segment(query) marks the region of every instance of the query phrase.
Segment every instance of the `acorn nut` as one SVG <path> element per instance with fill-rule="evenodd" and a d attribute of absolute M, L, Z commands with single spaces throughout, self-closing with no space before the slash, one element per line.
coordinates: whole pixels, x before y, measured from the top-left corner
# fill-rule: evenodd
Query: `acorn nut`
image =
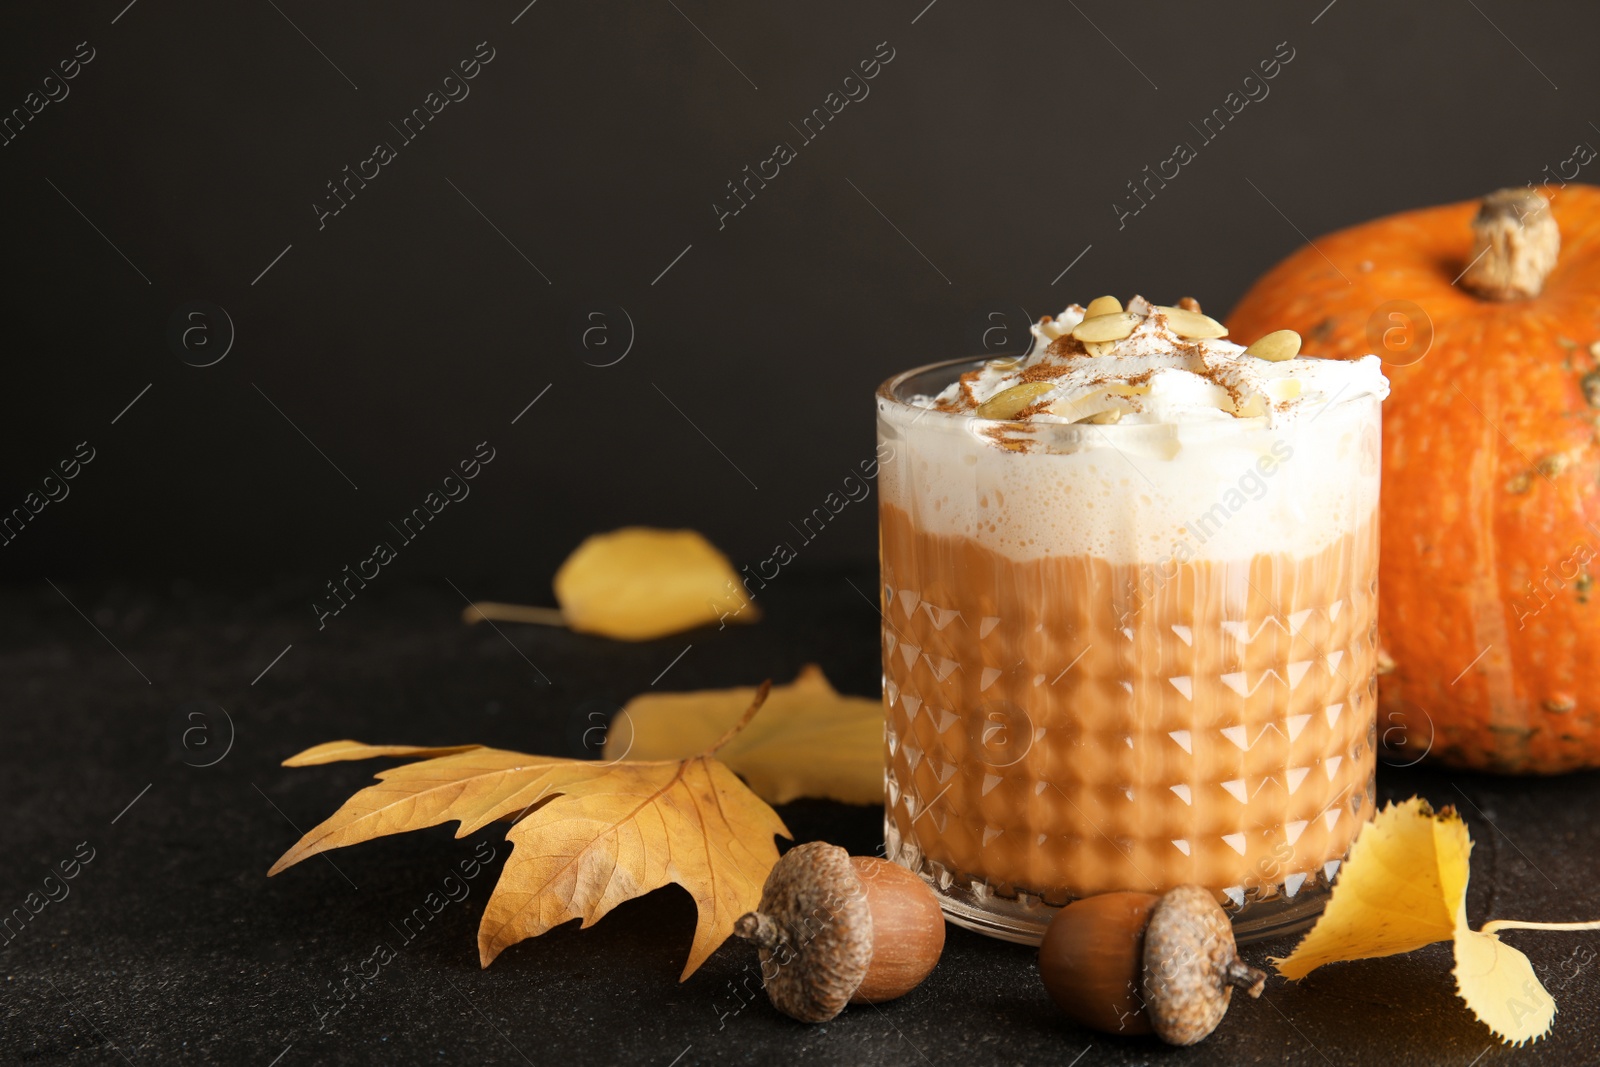
<path fill-rule="evenodd" d="M 825 1022 L 837 1016 L 848 1003 L 876 1003 L 897 998 L 919 985 L 938 961 L 945 941 L 944 917 L 934 893 L 917 875 L 893 863 L 872 857 L 852 857 L 842 848 L 823 842 L 809 842 L 788 850 L 768 874 L 759 908 L 735 921 L 734 934 L 757 945 L 767 996 L 777 1009 L 802 1022 Z"/>
<path fill-rule="evenodd" d="M 1235 986 L 1258 998 L 1266 981 L 1265 973 L 1239 960 L 1230 922 L 1207 889 L 1184 884 L 1161 896 L 1136 892 L 1108 893 L 1076 900 L 1057 913 L 1047 929 L 1038 957 L 1042 980 L 1055 1002 L 1075 1021 L 1103 1032 L 1130 1034 L 1154 1033 L 1172 1045 L 1194 1045 L 1213 1031 L 1227 1010 Z"/>

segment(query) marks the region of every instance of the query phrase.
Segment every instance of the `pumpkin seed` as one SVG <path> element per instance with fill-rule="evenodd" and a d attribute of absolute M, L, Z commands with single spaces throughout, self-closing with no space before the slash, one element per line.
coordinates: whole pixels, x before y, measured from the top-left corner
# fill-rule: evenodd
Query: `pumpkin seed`
<path fill-rule="evenodd" d="M 1026 382 L 1001 391 L 977 406 L 974 413 L 979 418 L 999 420 L 1010 420 L 1027 407 L 1037 397 L 1053 387 L 1050 382 Z"/>
<path fill-rule="evenodd" d="M 1253 393 L 1242 403 L 1234 405 L 1233 413 L 1240 418 L 1255 418 L 1266 414 L 1266 398 L 1258 393 Z"/>
<path fill-rule="evenodd" d="M 1132 404 L 1118 396 L 1108 395 L 1108 389 L 1093 388 L 1074 397 L 1058 399 L 1048 407 L 1049 412 L 1072 423 L 1087 422 L 1114 422 L 1125 412 L 1132 410 Z"/>
<path fill-rule="evenodd" d="M 1071 331 L 1074 338 L 1082 342 L 1104 342 L 1120 340 L 1129 336 L 1141 321 L 1139 317 L 1130 313 L 1120 311 L 1114 313 L 1085 318 Z"/>
<path fill-rule="evenodd" d="M 1117 344 L 1116 340 L 1106 342 L 1082 342 L 1083 346 L 1090 356 L 1097 357 L 1109 356 L 1115 349 Z"/>
<path fill-rule="evenodd" d="M 1096 298 L 1087 306 L 1084 317 L 1085 319 L 1097 317 L 1103 315 L 1119 313 L 1124 310 L 1123 306 L 1117 298 L 1108 295 Z"/>
<path fill-rule="evenodd" d="M 1183 310 L 1199 313 L 1202 311 L 1201 305 L 1195 298 L 1186 296 L 1178 301 L 1176 306 Z"/>
<path fill-rule="evenodd" d="M 1298 379 L 1291 377 L 1285 377 L 1266 382 L 1264 390 L 1269 399 L 1276 403 L 1284 403 L 1292 401 L 1301 395 L 1303 391 L 1302 383 Z"/>
<path fill-rule="evenodd" d="M 1266 334 L 1247 347 L 1244 354 L 1269 361 L 1275 362 L 1287 360 L 1296 356 L 1299 352 L 1302 341 L 1301 337 L 1296 331 L 1285 329 Z"/>
<path fill-rule="evenodd" d="M 1177 307 L 1158 306 L 1154 309 L 1163 314 L 1174 333 L 1188 339 L 1212 339 L 1226 337 L 1228 333 L 1227 328 L 1215 320 L 1203 314 Z"/>

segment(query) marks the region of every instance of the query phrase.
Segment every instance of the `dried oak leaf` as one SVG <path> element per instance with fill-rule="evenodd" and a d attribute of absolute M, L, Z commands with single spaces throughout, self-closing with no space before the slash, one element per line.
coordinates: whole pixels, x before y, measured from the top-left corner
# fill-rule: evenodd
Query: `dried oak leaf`
<path fill-rule="evenodd" d="M 792 684 L 773 688 L 760 716 L 719 750 L 718 758 L 743 777 L 760 797 L 774 805 L 802 797 L 825 798 L 856 804 L 882 804 L 884 784 L 882 704 L 876 699 L 839 695 L 818 666 L 805 666 Z M 677 693 L 646 693 L 632 699 L 617 715 L 607 733 L 604 758 L 670 759 L 698 751 L 726 731 L 750 702 L 755 690 L 749 687 Z"/>
<path fill-rule="evenodd" d="M 544 757 L 478 746 L 447 747 L 369 746 L 348 740 L 319 745 L 285 761 L 290 767 L 377 756 L 425 756 L 423 760 L 378 772 L 379 783 L 357 792 L 330 818 L 306 834 L 272 866 L 269 876 L 320 852 L 391 834 L 458 820 L 457 838 L 503 818 L 514 822 L 506 837 L 514 846 L 483 914 L 478 939 L 481 966 L 487 966 L 504 948 L 576 918 L 589 927 L 618 904 L 671 883 L 681 885 L 695 900 L 698 912 L 696 932 L 682 979 L 693 973 L 730 934 L 738 917 L 758 906 L 764 881 L 778 855 L 773 835 L 790 836 L 781 819 L 713 755 L 760 707 L 766 687 L 760 688 L 733 729 L 696 756 L 679 760 L 601 762 Z"/>
<path fill-rule="evenodd" d="M 729 560 L 696 531 L 630 527 L 588 537 L 565 561 L 554 576 L 554 591 L 565 621 L 572 630 L 628 640 L 648 640 L 724 619 L 752 623 L 760 616 Z"/>
<path fill-rule="evenodd" d="M 1415 797 L 1401 805 L 1389 804 L 1359 833 L 1326 908 L 1311 931 L 1287 958 L 1272 960 L 1281 974 L 1294 980 L 1329 962 L 1402 954 L 1439 941 L 1452 941 L 1456 963 L 1454 970 L 1459 996 L 1482 1022 L 1506 1042 L 1518 1045 L 1546 1034 L 1557 1008 L 1523 953 L 1499 940 L 1500 929 L 1596 929 L 1600 923 L 1527 923 L 1510 920 L 1490 922 L 1475 932 L 1468 926 L 1465 905 L 1472 843 L 1466 826 L 1451 807 L 1435 813 L 1425 801 Z"/>

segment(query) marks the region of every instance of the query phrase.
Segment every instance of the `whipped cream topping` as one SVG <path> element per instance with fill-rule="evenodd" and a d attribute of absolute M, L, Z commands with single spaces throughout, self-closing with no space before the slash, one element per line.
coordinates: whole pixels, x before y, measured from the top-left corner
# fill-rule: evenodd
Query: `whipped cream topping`
<path fill-rule="evenodd" d="M 1214 325 L 1188 311 L 1170 314 L 1137 297 L 1126 306 L 1129 318 L 1089 334 L 1131 331 L 1119 340 L 1086 344 L 1069 336 L 1085 315 L 1077 305 L 1038 324 L 1029 354 L 979 365 L 936 396 L 879 400 L 879 434 L 895 451 L 879 470 L 883 502 L 904 509 L 921 531 L 971 539 L 1015 561 L 1085 554 L 1120 564 L 1202 560 L 1232 564 L 1275 552 L 1312 553 L 1366 529 L 1377 507 L 1380 487 L 1381 401 L 1390 391 L 1376 356 L 1349 362 L 1314 358 L 1263 359 L 1224 339 L 1199 340 L 1178 333 L 1212 332 Z M 1252 593 L 1243 577 L 1234 586 L 1240 599 Z"/>
<path fill-rule="evenodd" d="M 1224 339 L 1190 339 L 1175 333 L 1164 310 L 1136 296 L 1125 309 L 1140 320 L 1125 339 L 1086 345 L 1070 335 L 1083 318 L 1085 309 L 1075 304 L 1033 326 L 1034 343 L 1026 356 L 991 360 L 950 385 L 936 397 L 915 397 L 910 403 L 949 412 L 981 414 L 977 408 L 1010 388 L 1033 382 L 1036 390 L 1011 418 L 1019 422 L 1173 424 L 1256 418 L 1271 428 L 1315 417 L 1328 403 L 1368 394 L 1383 400 L 1390 390 L 1377 355 L 1349 361 L 1297 356 L 1277 363 L 1246 354 L 1246 348 Z"/>

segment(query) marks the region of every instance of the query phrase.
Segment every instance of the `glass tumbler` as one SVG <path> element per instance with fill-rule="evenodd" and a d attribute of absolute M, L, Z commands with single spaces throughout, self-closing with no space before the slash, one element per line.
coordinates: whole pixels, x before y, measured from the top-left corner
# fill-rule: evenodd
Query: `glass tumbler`
<path fill-rule="evenodd" d="M 886 837 L 888 857 L 925 878 L 954 922 L 999 938 L 1037 944 L 1054 910 L 1076 898 L 1119 889 L 1159 893 L 1185 882 L 1208 887 L 1231 916 L 1241 941 L 1308 926 L 1374 802 L 1380 399 L 1370 394 L 1343 396 L 1274 427 L 1263 416 L 1155 425 L 998 422 L 916 405 L 983 361 L 963 360 L 912 370 L 887 381 L 878 391 L 882 645 L 886 718 Z"/>

